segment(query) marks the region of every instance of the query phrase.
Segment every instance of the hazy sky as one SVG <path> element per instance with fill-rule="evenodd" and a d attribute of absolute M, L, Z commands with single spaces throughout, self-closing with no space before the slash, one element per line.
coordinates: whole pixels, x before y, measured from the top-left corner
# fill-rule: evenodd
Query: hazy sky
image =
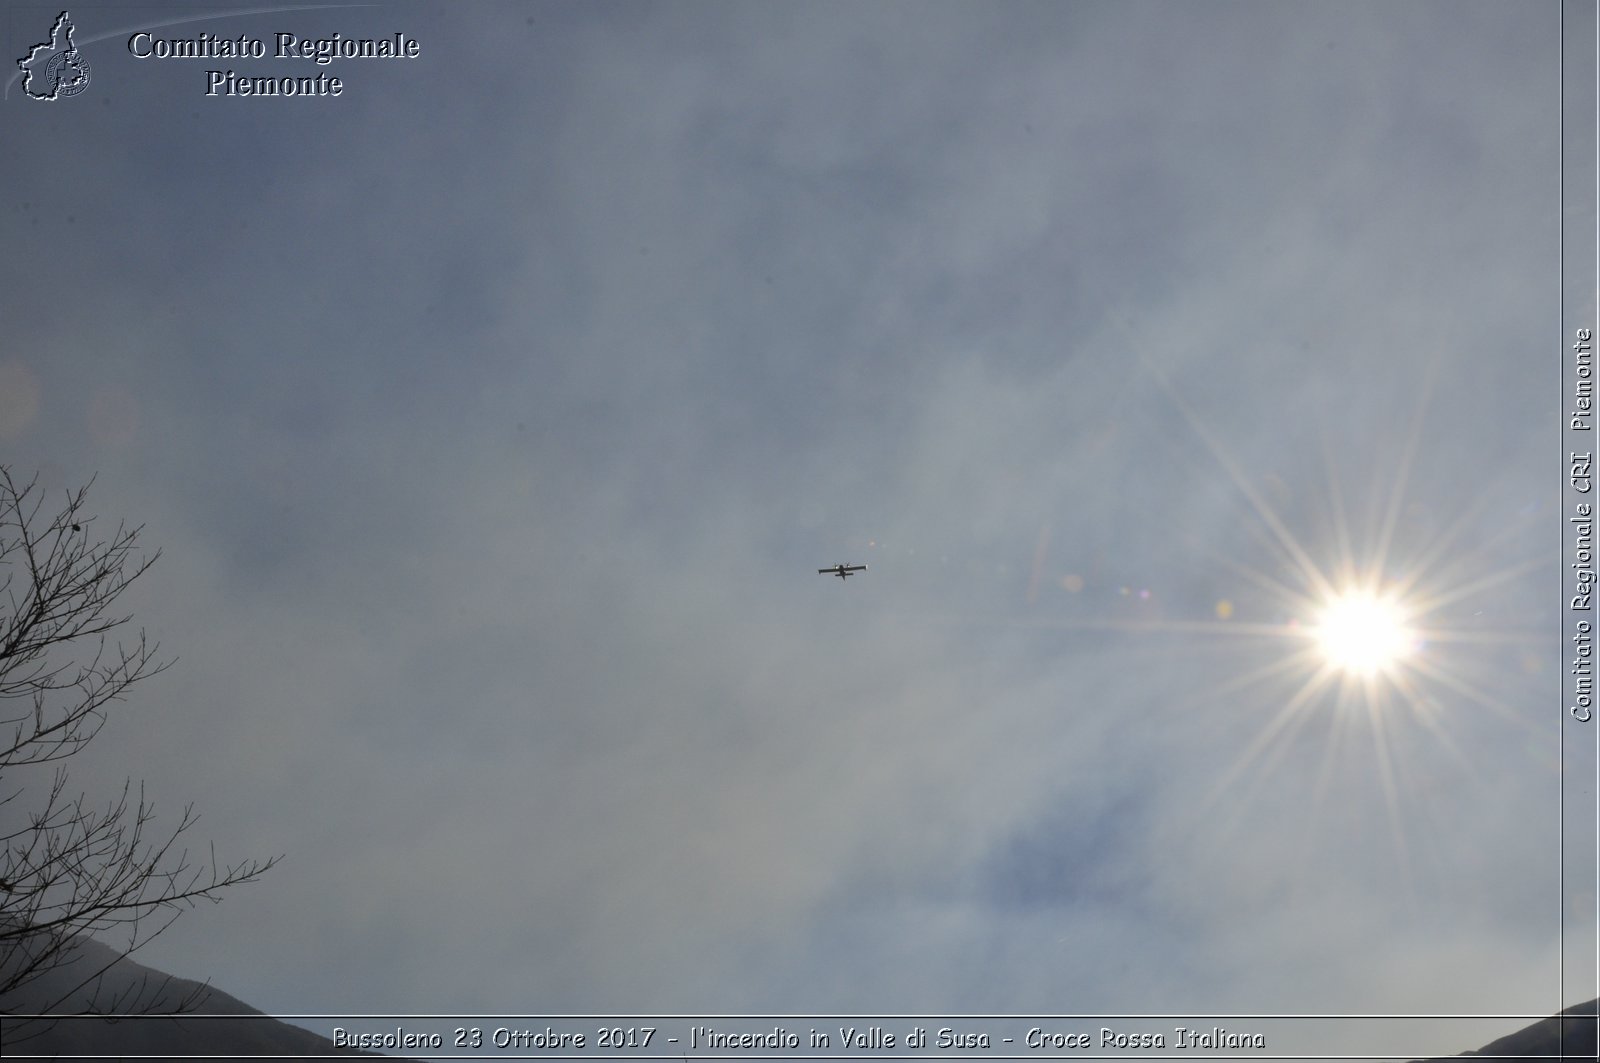
<path fill-rule="evenodd" d="M 170 818 L 192 800 L 222 859 L 287 855 L 270 876 L 184 918 L 139 957 L 277 1012 L 1303 1012 L 1547 1012 L 1557 1008 L 1560 379 L 1554 348 L 1559 230 L 1558 7 L 1468 3 L 491 3 L 296 10 L 169 25 L 196 7 L 97 5 L 71 9 L 93 83 L 49 104 L 7 89 L 0 156 L 0 458 L 59 497 L 91 476 L 99 528 L 134 521 L 164 557 L 127 602 L 177 665 L 138 689 L 72 770 L 92 795 L 133 774 Z M 1386 540 L 1381 578 L 1405 583 L 1426 640 L 1370 702 L 1314 677 L 1310 564 L 1337 584 L 1346 553 L 1367 573 Z M 419 58 L 311 63 L 270 56 L 276 33 L 416 38 Z M 342 78 L 339 98 L 207 98 L 206 69 Z M 266 59 L 135 59 L 126 45 L 135 32 L 263 38 Z M 59 7 L 11 6 L 7 57 L 46 36 Z M 843 585 L 815 570 L 844 560 L 872 566 Z"/>

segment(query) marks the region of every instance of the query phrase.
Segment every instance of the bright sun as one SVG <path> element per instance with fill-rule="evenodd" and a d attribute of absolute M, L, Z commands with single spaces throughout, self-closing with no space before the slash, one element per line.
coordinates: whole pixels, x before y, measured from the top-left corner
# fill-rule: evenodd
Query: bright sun
<path fill-rule="evenodd" d="M 1314 629 L 1315 637 L 1328 663 L 1346 673 L 1364 677 L 1372 677 L 1391 671 L 1414 649 L 1417 637 L 1409 625 L 1405 610 L 1396 600 L 1368 591 L 1347 591 L 1336 596 L 1326 604 Z"/>

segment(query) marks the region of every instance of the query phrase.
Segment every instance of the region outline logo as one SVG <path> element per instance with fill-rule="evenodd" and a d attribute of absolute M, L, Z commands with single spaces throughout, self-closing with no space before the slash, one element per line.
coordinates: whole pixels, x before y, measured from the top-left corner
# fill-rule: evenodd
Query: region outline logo
<path fill-rule="evenodd" d="M 52 27 L 49 40 L 32 46 L 27 54 L 16 61 L 23 74 L 22 86 L 25 94 L 32 99 L 49 102 L 79 94 L 88 87 L 91 77 L 91 66 L 73 42 L 74 26 L 68 11 L 63 10 Z M 42 89 L 34 85 L 36 80 L 43 83 Z"/>

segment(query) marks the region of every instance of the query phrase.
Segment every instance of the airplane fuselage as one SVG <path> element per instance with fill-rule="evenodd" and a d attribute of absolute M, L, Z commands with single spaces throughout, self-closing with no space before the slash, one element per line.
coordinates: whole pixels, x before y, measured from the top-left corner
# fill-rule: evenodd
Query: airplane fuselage
<path fill-rule="evenodd" d="M 818 570 L 819 574 L 835 575 L 842 580 L 847 580 L 850 575 L 859 572 L 866 571 L 868 566 L 864 564 L 858 565 L 847 565 L 842 563 L 832 567 Z"/>

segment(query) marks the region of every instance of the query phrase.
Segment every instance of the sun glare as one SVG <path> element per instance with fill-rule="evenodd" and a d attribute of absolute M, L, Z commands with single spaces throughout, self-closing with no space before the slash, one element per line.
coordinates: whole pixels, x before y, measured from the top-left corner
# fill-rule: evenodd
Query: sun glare
<path fill-rule="evenodd" d="M 1027 601 L 1054 581 L 1078 599 L 1066 617 L 1044 621 L 1045 626 L 1152 634 L 1224 636 L 1216 642 L 1241 648 L 1236 660 L 1218 659 L 1211 681 L 1187 691 L 1194 705 L 1246 712 L 1229 722 L 1238 749 L 1219 764 L 1187 814 L 1207 822 L 1224 799 L 1241 811 L 1275 771 L 1292 770 L 1291 793 L 1306 804 L 1312 825 L 1337 804 L 1341 815 L 1376 792 L 1386 811 L 1397 867 L 1408 894 L 1416 899 L 1408 825 L 1414 814 L 1407 785 L 1417 765 L 1433 787 L 1442 777 L 1441 754 L 1471 779 L 1485 771 L 1458 736 L 1469 709 L 1485 711 L 1527 736 L 1532 724 L 1503 692 L 1539 673 L 1536 658 L 1524 648 L 1520 671 L 1507 668 L 1506 652 L 1539 643 L 1531 631 L 1508 625 L 1528 607 L 1519 595 L 1483 599 L 1547 563 L 1540 555 L 1496 564 L 1504 548 L 1520 541 L 1538 506 L 1526 495 L 1504 514 L 1493 511 L 1489 494 L 1474 498 L 1456 515 L 1437 499 L 1430 509 L 1411 488 L 1413 467 L 1422 446 L 1424 416 L 1438 362 L 1430 363 L 1410 425 L 1374 455 L 1393 476 L 1374 477 L 1354 513 L 1346 506 L 1337 442 L 1321 432 L 1326 491 L 1305 477 L 1303 495 L 1269 473 L 1251 474 L 1156 366 L 1141 357 L 1142 364 L 1241 497 L 1253 553 L 1247 561 L 1229 552 L 1208 552 L 1219 577 L 1231 572 L 1237 582 L 1186 581 L 1165 601 L 1160 588 L 1134 590 L 1076 572 L 1051 577 L 1048 524 L 1038 534 Z M 1313 847 L 1319 834 L 1308 828 L 1300 844 Z M 1097 603 L 1107 602 L 1116 613 L 1093 615 Z M 1315 532 L 1303 540 L 1296 524 Z"/>
<path fill-rule="evenodd" d="M 1347 591 L 1337 596 L 1326 605 L 1314 629 L 1315 637 L 1327 662 L 1342 671 L 1363 677 L 1376 676 L 1390 671 L 1412 652 L 1416 642 L 1403 608 L 1396 600 L 1368 591 Z"/>

